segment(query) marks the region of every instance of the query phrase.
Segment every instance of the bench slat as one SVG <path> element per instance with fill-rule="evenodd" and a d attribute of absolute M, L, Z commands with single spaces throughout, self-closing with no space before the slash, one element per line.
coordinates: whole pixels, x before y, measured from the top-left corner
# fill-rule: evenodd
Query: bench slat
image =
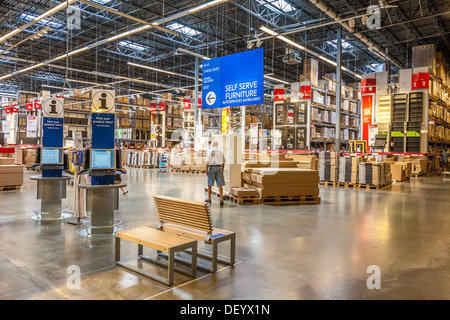
<path fill-rule="evenodd" d="M 204 211 L 209 212 L 208 207 L 207 205 L 197 206 L 188 205 L 184 205 L 180 203 L 176 202 L 177 203 L 173 203 L 166 201 L 155 201 L 156 204 L 161 205 L 165 205 L 180 208 L 203 212 Z"/>
<path fill-rule="evenodd" d="M 192 205 L 199 205 L 206 206 L 206 204 L 202 202 L 190 200 L 183 199 L 167 196 L 161 196 L 160 195 L 152 197 L 156 200 L 166 200 L 170 202 L 178 202 L 183 205 L 185 204 L 187 205 L 191 204 Z"/>
<path fill-rule="evenodd" d="M 164 215 L 160 215 L 160 221 L 165 222 L 170 222 L 187 226 L 210 232 L 212 231 L 211 227 L 207 225 L 203 225 L 190 221 L 186 221 L 185 219 L 167 218 L 166 219 Z"/>
<path fill-rule="evenodd" d="M 165 233 L 155 229 L 148 227 L 139 227 L 139 228 L 117 231 L 116 233 L 116 237 L 146 246 L 161 251 L 168 253 L 170 248 L 174 248 L 181 245 L 185 245 L 192 242 L 192 239 L 182 237 L 168 233 Z"/>
<path fill-rule="evenodd" d="M 193 219 L 197 221 L 205 223 L 211 225 L 212 221 L 210 217 L 203 215 L 204 216 L 199 215 L 201 214 L 184 211 L 180 211 L 176 209 L 168 208 L 157 206 L 157 210 L 158 214 L 162 213 L 168 215 L 166 216 L 183 217 L 189 219 Z"/>
<path fill-rule="evenodd" d="M 172 233 L 201 241 L 204 241 L 206 236 L 209 235 L 205 232 L 197 229 L 184 226 L 176 224 L 166 223 L 161 227 L 163 231 Z M 212 232 L 212 236 L 220 234 L 228 235 L 233 233 L 235 233 L 230 231 L 221 229 L 214 228 L 214 231 Z"/>

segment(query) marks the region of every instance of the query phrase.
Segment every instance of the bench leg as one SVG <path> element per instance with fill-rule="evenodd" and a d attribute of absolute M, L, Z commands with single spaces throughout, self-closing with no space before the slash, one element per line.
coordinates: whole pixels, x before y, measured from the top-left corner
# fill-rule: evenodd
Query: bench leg
<path fill-rule="evenodd" d="M 195 277 L 197 272 L 197 242 L 195 242 L 192 247 L 191 266 L 192 266 L 191 273 L 192 271 L 191 276 L 194 277 Z"/>
<path fill-rule="evenodd" d="M 120 261 L 120 241 L 121 239 L 117 237 L 115 239 L 115 262 Z"/>
<path fill-rule="evenodd" d="M 169 250 L 168 255 L 168 277 L 168 281 L 167 281 L 169 286 L 172 286 L 174 282 L 174 252 L 171 250 Z"/>
<path fill-rule="evenodd" d="M 138 244 L 138 255 L 142 255 L 143 253 L 143 245 Z"/>
<path fill-rule="evenodd" d="M 212 249 L 211 266 L 211 272 L 214 273 L 217 271 L 217 266 L 218 248 L 218 243 L 215 241 L 213 241 L 212 245 Z"/>
<path fill-rule="evenodd" d="M 235 263 L 235 250 L 236 234 L 233 234 L 230 240 L 230 265 L 234 265 Z"/>

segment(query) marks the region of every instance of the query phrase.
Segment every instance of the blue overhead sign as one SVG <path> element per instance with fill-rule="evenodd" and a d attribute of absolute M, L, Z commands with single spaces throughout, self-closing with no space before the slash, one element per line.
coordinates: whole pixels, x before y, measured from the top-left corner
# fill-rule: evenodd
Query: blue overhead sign
<path fill-rule="evenodd" d="M 207 109 L 262 104 L 264 97 L 264 53 L 263 48 L 247 51 L 222 57 L 204 61 L 202 70 L 202 109 Z"/>

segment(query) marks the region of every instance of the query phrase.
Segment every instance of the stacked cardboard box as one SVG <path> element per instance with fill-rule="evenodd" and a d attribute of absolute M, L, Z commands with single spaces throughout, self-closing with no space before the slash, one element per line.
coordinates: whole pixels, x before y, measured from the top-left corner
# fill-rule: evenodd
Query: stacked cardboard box
<path fill-rule="evenodd" d="M 233 196 L 240 197 L 257 197 L 258 195 L 256 188 L 250 187 L 234 187 L 236 188 L 231 188 L 231 193 Z"/>
<path fill-rule="evenodd" d="M 321 181 L 337 181 L 339 173 L 338 171 L 339 167 L 339 153 L 333 152 L 319 152 L 319 176 Z"/>
<path fill-rule="evenodd" d="M 245 183 L 243 186 L 256 189 L 259 198 L 272 197 L 295 196 L 308 196 L 319 197 L 319 180 L 318 171 L 305 169 L 293 168 L 269 168 L 265 167 L 255 168 L 246 168 L 244 173 L 250 176 L 250 180 Z"/>
<path fill-rule="evenodd" d="M 23 166 L 21 165 L 0 165 L 0 187 L 11 186 L 21 186 L 23 183 Z"/>
<path fill-rule="evenodd" d="M 289 155 L 274 153 L 269 154 L 257 153 L 248 153 L 244 155 L 244 159 L 243 166 L 246 167 L 289 167 L 296 168 L 298 163 L 292 159 Z"/>
<path fill-rule="evenodd" d="M 357 156 L 353 157 L 341 157 L 339 161 L 339 180 L 337 181 L 344 183 L 358 183 L 359 179 L 359 163 L 363 162 L 364 158 L 362 157 Z"/>
<path fill-rule="evenodd" d="M 36 164 L 35 161 L 36 153 L 36 149 L 34 148 L 27 148 L 26 150 L 25 148 L 24 165 L 28 168 Z"/>
<path fill-rule="evenodd" d="M 297 162 L 297 167 L 301 169 L 307 169 L 318 170 L 318 157 L 315 155 L 299 154 L 293 155 L 295 154 L 289 154 L 285 157 L 290 158 Z"/>
<path fill-rule="evenodd" d="M 414 162 L 408 161 L 405 161 L 401 162 L 397 162 L 391 163 L 390 167 L 393 181 L 399 181 L 397 182 L 405 181 L 409 180 L 411 175 L 412 169 L 412 163 Z"/>
<path fill-rule="evenodd" d="M 0 157 L 0 165 L 14 165 L 14 158 L 10 157 Z"/>
<path fill-rule="evenodd" d="M 14 162 L 14 164 L 20 165 L 24 164 L 25 152 L 27 151 L 24 149 L 18 148 L 17 147 L 13 156 Z"/>
<path fill-rule="evenodd" d="M 412 173 L 418 175 L 426 174 L 427 172 L 427 166 L 428 162 L 426 158 L 416 158 L 415 160 L 414 158 L 413 164 Z"/>

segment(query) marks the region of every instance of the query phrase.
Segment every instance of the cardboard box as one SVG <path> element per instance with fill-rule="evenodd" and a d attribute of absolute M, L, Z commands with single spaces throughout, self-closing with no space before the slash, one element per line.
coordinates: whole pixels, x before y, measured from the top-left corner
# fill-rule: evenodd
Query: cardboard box
<path fill-rule="evenodd" d="M 14 158 L 10 157 L 0 157 L 0 165 L 14 165 Z"/>
<path fill-rule="evenodd" d="M 236 196 L 239 197 L 254 197 L 258 196 L 258 194 L 256 188 L 252 187 L 241 187 L 237 188 L 231 188 L 231 194 Z"/>
<path fill-rule="evenodd" d="M 23 166 L 21 165 L 0 165 L 0 186 L 4 187 L 5 186 L 19 186 L 23 185 Z"/>
<path fill-rule="evenodd" d="M 401 164 L 395 163 L 390 165 L 391 169 L 392 180 L 394 181 L 401 182 L 406 180 L 405 178 L 405 174 L 403 165 Z"/>

